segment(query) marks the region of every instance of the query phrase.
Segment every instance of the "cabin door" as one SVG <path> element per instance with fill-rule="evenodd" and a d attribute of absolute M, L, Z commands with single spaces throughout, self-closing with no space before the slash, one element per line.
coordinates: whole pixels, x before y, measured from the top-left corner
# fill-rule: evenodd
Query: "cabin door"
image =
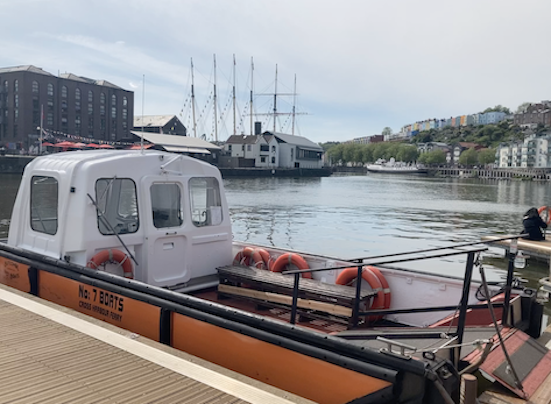
<path fill-rule="evenodd" d="M 145 206 L 145 247 L 144 255 L 147 261 L 145 281 L 150 284 L 160 286 L 171 286 L 187 282 L 191 278 L 186 260 L 187 239 L 184 233 L 183 197 L 184 191 L 182 183 L 175 179 L 171 181 L 170 177 L 157 178 L 144 178 L 142 188 L 144 195 L 142 202 Z"/>

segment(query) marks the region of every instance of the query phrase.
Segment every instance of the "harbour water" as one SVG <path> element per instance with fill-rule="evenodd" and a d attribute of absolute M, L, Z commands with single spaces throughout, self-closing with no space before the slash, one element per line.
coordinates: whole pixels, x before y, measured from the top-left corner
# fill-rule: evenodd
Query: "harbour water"
<path fill-rule="evenodd" d="M 224 180 L 235 240 L 280 247 L 350 259 L 445 246 L 455 243 L 478 241 L 485 235 L 520 233 L 522 214 L 532 206 L 551 204 L 551 188 L 544 182 L 442 178 L 369 173 L 364 175 L 337 175 L 319 178 L 233 178 Z M 0 237 L 7 237 L 10 216 L 21 176 L 4 174 L 0 176 L 2 195 L 0 199 Z M 465 256 L 444 259 L 419 261 L 405 265 L 430 272 L 462 276 L 464 269 Z M 501 250 L 492 249 L 482 257 L 490 279 L 495 280 L 504 275 L 507 265 Z M 533 286 L 537 286 L 537 280 L 548 275 L 548 266 L 528 259 L 528 264 L 519 274 Z"/>

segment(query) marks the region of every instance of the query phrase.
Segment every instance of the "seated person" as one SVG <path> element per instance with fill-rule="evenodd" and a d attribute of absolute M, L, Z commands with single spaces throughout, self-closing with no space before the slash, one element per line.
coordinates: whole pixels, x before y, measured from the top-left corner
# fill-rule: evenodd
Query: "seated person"
<path fill-rule="evenodd" d="M 543 229 L 547 228 L 547 224 L 542 220 L 539 214 L 537 209 L 534 207 L 527 211 L 523 218 L 523 234 L 529 234 L 523 238 L 531 240 L 540 241 L 545 240 L 545 236 L 542 230 Z"/>

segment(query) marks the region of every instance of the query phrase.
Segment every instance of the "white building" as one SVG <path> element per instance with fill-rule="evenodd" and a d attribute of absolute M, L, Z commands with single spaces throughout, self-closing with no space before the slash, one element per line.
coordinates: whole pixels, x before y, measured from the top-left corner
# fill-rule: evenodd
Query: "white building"
<path fill-rule="evenodd" d="M 551 138 L 547 136 L 543 137 L 538 137 L 534 134 L 524 139 L 522 143 L 503 144 L 499 146 L 498 151 L 500 168 L 513 168 L 517 167 L 524 168 L 551 168 L 551 160 L 550 156 L 551 148 Z"/>
<path fill-rule="evenodd" d="M 322 158 L 324 153 L 323 148 L 317 144 L 303 137 L 294 135 L 290 135 L 279 133 L 265 132 L 261 135 L 234 135 L 229 137 L 223 149 L 237 162 L 234 166 L 241 167 L 274 168 L 322 168 L 323 164 Z"/>

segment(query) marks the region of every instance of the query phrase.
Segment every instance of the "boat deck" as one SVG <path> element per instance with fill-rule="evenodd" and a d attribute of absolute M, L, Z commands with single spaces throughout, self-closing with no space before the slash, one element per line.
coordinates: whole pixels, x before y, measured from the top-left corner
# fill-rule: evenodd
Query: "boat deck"
<path fill-rule="evenodd" d="M 152 403 L 306 403 L 310 401 L 264 384 L 140 336 L 23 293 L 0 284 L 0 381 L 0 403 Z"/>

